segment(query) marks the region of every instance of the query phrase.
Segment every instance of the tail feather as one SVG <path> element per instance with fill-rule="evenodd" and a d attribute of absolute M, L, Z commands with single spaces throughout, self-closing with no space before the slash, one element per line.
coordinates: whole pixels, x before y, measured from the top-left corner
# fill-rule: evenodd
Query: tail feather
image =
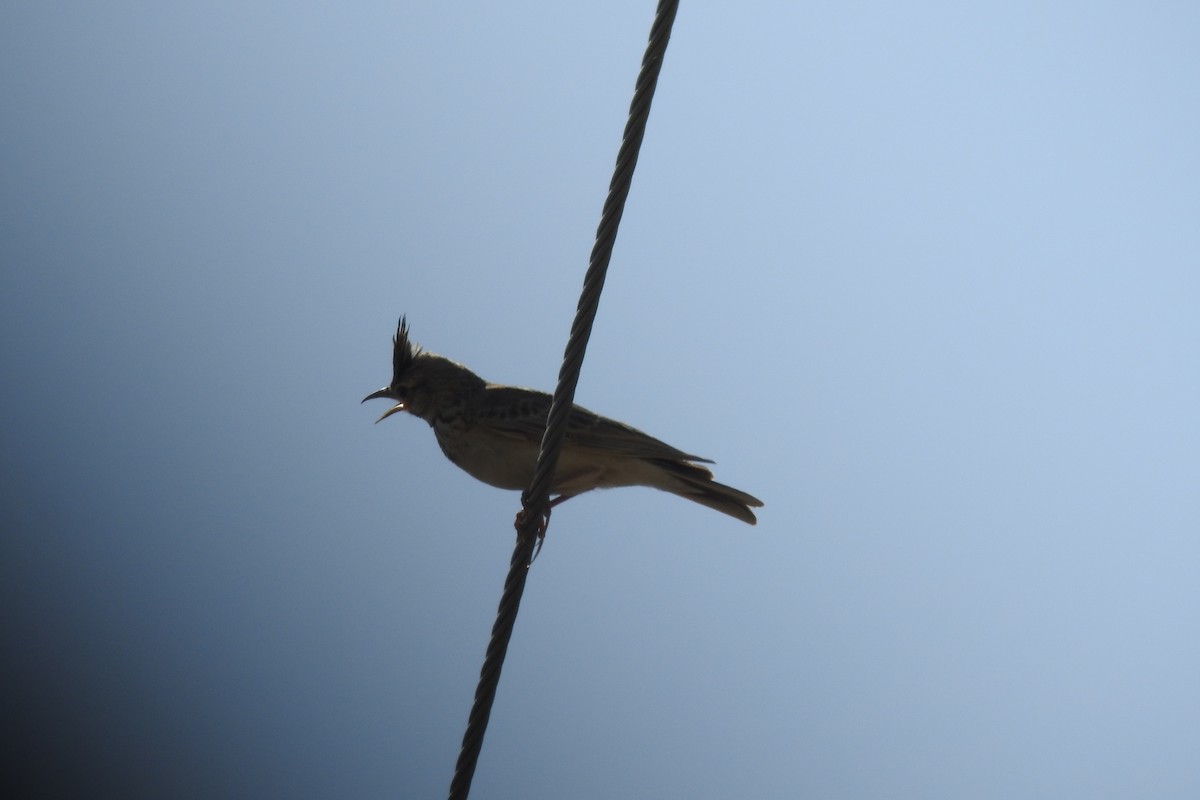
<path fill-rule="evenodd" d="M 753 496 L 729 486 L 714 481 L 709 470 L 690 463 L 664 460 L 654 460 L 673 479 L 665 482 L 659 488 L 731 516 L 752 525 L 758 521 L 750 508 L 763 506 L 762 502 Z"/>

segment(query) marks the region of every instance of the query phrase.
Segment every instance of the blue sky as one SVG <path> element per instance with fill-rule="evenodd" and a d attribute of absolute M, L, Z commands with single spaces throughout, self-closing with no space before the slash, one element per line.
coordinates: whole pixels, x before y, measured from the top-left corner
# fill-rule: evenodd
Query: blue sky
<path fill-rule="evenodd" d="M 716 476 L 765 500 L 756 529 L 649 489 L 595 493 L 560 507 L 526 593 L 475 782 L 475 797 L 1194 798 L 1200 790 L 1200 580 L 1200 87 L 1200 9 L 1185 3 L 693 4 L 680 11 L 578 392 L 578 402 L 717 461 Z M 517 496 L 476 483 L 443 459 L 426 425 L 357 402 L 388 379 L 394 322 L 406 312 L 416 340 L 498 382 L 553 387 L 654 4 L 112 3 L 8 4 L 0 14 L 0 258 L 3 573 L 8 717 L 17 755 L 54 785 L 139 796 L 438 797 L 448 786 L 508 561 Z"/>

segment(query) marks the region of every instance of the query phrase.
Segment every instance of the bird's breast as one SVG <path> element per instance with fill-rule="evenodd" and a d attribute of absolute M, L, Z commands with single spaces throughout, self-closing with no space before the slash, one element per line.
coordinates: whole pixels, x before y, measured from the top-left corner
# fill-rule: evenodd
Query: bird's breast
<path fill-rule="evenodd" d="M 434 430 L 440 447 L 450 461 L 478 480 L 501 489 L 520 490 L 526 489 L 531 481 L 538 453 L 537 445 L 512 436 L 489 431 L 485 426 L 473 426 L 465 428 L 450 425 L 434 424 Z"/>

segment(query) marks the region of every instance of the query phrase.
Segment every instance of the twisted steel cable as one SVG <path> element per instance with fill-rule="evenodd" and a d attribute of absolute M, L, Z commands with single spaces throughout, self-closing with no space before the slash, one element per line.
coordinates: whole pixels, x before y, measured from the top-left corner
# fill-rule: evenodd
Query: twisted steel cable
<path fill-rule="evenodd" d="M 584 357 L 644 134 L 649 112 L 678 5 L 678 0 L 660 0 L 640 69 L 616 163 L 603 209 L 577 309 L 565 350 L 532 485 L 522 496 L 523 517 L 499 606 L 449 792 L 449 800 L 467 800 L 491 710 L 541 524 L 548 509 L 551 480 L 555 472 Z"/>

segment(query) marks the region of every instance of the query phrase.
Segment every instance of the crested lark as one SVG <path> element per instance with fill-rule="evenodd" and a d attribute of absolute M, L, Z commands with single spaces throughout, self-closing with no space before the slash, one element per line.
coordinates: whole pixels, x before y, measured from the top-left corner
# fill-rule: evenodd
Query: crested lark
<path fill-rule="evenodd" d="M 410 341 L 406 321 L 402 316 L 394 339 L 393 376 L 389 385 L 367 396 L 363 401 L 381 398 L 397 401 L 378 421 L 405 410 L 429 423 L 445 456 L 479 481 L 504 489 L 525 490 L 531 483 L 552 398 L 544 392 L 488 383 L 460 364 L 422 350 Z M 574 405 L 550 491 L 558 494 L 551 506 L 591 489 L 641 485 L 663 490 L 717 510 L 750 524 L 757 523 L 751 507 L 761 507 L 763 502 L 746 493 L 714 481 L 709 470 L 693 462 L 712 462 L 686 453 L 622 423 L 598 415 Z"/>

